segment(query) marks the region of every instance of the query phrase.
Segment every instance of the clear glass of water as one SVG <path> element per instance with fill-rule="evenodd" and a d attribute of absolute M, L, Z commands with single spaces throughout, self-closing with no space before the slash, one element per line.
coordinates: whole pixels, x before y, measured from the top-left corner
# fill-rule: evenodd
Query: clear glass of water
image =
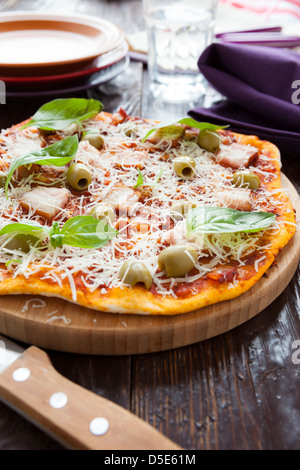
<path fill-rule="evenodd" d="M 148 68 L 150 80 L 150 88 L 154 96 L 168 102 L 176 102 L 197 101 L 205 92 L 202 76 L 198 69 L 197 62 L 204 49 L 212 42 L 214 35 L 215 16 L 218 0 L 143 0 L 143 12 L 148 34 Z"/>

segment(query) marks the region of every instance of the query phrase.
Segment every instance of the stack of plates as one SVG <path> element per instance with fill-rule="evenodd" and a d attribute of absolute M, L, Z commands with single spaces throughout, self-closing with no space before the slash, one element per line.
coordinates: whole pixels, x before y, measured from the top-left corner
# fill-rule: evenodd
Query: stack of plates
<path fill-rule="evenodd" d="M 18 12 L 14 14 L 0 14 L 0 80 L 5 82 L 7 95 L 16 97 L 60 94 L 80 91 L 95 87 L 112 79 L 125 70 L 128 63 L 128 46 L 123 32 L 117 25 L 101 18 L 85 16 L 71 15 L 36 14 L 32 12 Z"/>

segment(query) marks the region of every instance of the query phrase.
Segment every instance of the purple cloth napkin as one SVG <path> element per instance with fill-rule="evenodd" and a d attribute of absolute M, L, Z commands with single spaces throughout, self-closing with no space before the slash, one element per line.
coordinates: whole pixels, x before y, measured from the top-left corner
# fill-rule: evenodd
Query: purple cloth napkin
<path fill-rule="evenodd" d="M 215 105 L 210 108 L 196 108 L 189 111 L 189 115 L 198 120 L 216 123 L 229 124 L 233 131 L 256 135 L 262 139 L 269 140 L 278 146 L 282 153 L 300 157 L 300 104 L 296 104 L 300 99 L 300 54 L 289 50 L 268 47 L 217 43 L 213 43 L 201 55 L 198 62 L 199 69 L 210 84 L 228 100 Z"/>

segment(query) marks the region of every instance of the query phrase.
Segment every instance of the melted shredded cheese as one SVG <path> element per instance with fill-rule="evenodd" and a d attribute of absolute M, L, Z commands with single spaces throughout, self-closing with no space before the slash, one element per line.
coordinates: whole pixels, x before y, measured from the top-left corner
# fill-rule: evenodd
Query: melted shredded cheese
<path fill-rule="evenodd" d="M 200 256 L 192 273 L 181 278 L 169 279 L 158 269 L 157 260 L 160 251 L 165 247 L 164 234 L 175 225 L 170 216 L 170 206 L 176 200 L 185 199 L 195 204 L 218 205 L 218 191 L 232 188 L 231 179 L 233 171 L 216 163 L 213 155 L 199 147 L 195 139 L 179 139 L 176 144 L 165 136 L 158 142 L 148 140 L 142 144 L 142 139 L 155 124 L 137 118 L 116 124 L 99 119 L 85 123 L 86 131 L 95 128 L 100 129 L 105 139 L 105 147 L 98 151 L 82 141 L 74 161 L 84 162 L 92 174 L 92 182 L 87 193 L 72 197 L 72 205 L 67 205 L 54 219 L 62 224 L 76 211 L 76 215 L 86 215 L 96 203 L 104 201 L 118 184 L 132 189 L 137 182 L 138 168 L 142 172 L 144 184 L 136 189 L 142 197 L 127 210 L 122 210 L 113 225 L 118 229 L 119 235 L 99 250 L 65 247 L 54 249 L 50 246 L 41 248 L 32 247 L 27 254 L 4 249 L 7 241 L 2 241 L 0 252 L 0 262 L 4 265 L 12 259 L 18 259 L 23 262 L 14 264 L 14 277 L 23 276 L 27 279 L 39 272 L 42 279 L 62 286 L 65 281 L 69 283 L 73 300 L 77 300 L 75 276 L 80 275 L 80 280 L 89 291 L 93 292 L 99 289 L 103 296 L 110 288 L 125 287 L 118 275 L 121 266 L 126 259 L 142 259 L 152 274 L 154 287 L 159 295 L 176 297 L 173 287 L 182 281 L 190 285 L 218 267 L 227 264 L 233 260 L 240 266 L 245 265 L 245 257 L 257 251 L 262 255 L 255 262 L 255 270 L 265 258 L 264 252 L 266 248 L 260 243 L 264 233 L 246 234 L 221 234 L 196 238 L 192 242 L 198 246 Z M 10 184 L 9 199 L 5 199 L 4 190 L 0 189 L 0 229 L 12 220 L 17 222 L 42 221 L 31 211 L 24 213 L 19 203 L 20 197 L 32 188 L 33 184 L 66 187 L 66 167 L 59 176 L 47 183 L 38 180 L 35 173 L 19 181 L 17 185 Z M 0 137 L 1 163 L 6 167 L 19 156 L 40 148 L 45 145 L 44 139 L 34 127 L 21 131 L 3 131 Z M 270 191 L 261 188 L 252 199 L 252 210 L 264 210 L 266 203 L 276 207 L 282 204 L 281 189 Z M 195 176 L 188 180 L 179 179 L 172 168 L 173 157 L 188 155 L 196 160 Z M 256 167 L 251 169 L 269 181 L 275 178 L 273 174 Z M 238 281 L 235 276 L 229 286 L 234 287 Z M 280 230 L 276 221 L 271 230 Z M 268 156 L 263 153 L 262 158 L 268 160 Z M 7 268 L 3 269 L 0 274 L 4 275 Z"/>

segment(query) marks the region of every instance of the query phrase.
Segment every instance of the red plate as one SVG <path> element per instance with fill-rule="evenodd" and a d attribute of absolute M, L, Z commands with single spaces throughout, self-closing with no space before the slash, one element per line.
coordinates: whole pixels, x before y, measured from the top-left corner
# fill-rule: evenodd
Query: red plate
<path fill-rule="evenodd" d="M 0 76 L 0 80 L 4 81 L 8 86 L 29 87 L 36 85 L 51 85 L 78 79 L 85 78 L 108 67 L 109 67 L 123 59 L 128 54 L 128 43 L 124 40 L 120 46 L 109 52 L 98 57 L 91 65 L 76 71 L 62 74 L 46 76 L 28 77 L 14 77 Z"/>
<path fill-rule="evenodd" d="M 20 98 L 49 97 L 55 98 L 65 95 L 73 94 L 95 88 L 110 81 L 125 71 L 129 63 L 129 57 L 128 55 L 116 63 L 101 70 L 87 77 L 76 81 L 72 80 L 68 82 L 65 82 L 58 86 L 49 85 L 45 86 L 41 85 L 34 87 L 11 87 L 6 89 L 6 97 Z"/>

